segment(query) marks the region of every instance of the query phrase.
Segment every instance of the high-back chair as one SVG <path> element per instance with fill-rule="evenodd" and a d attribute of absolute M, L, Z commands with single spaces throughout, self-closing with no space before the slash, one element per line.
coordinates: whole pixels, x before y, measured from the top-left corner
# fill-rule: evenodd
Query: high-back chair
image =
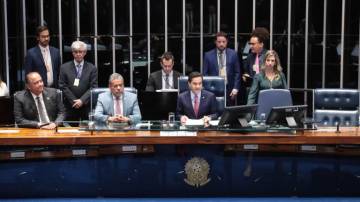
<path fill-rule="evenodd" d="M 211 92 L 215 94 L 217 102 L 217 110 L 219 117 L 223 112 L 225 107 L 226 99 L 226 93 L 225 82 L 224 78 L 216 76 L 204 76 L 203 79 L 203 89 L 204 89 Z M 178 80 L 179 84 L 178 85 L 179 94 L 189 89 L 188 86 L 188 77 L 186 76 L 180 76 Z"/>
<path fill-rule="evenodd" d="M 258 108 L 256 114 L 256 119 L 260 120 L 261 119 L 266 119 L 270 112 L 273 107 L 288 106 L 294 105 L 293 104 L 291 94 L 289 90 L 287 89 L 265 89 L 267 90 L 262 90 L 259 92 L 258 99 Z M 265 117 L 261 117 L 261 114 L 265 114 Z"/>
<path fill-rule="evenodd" d="M 359 91 L 354 89 L 315 89 L 313 99 L 313 116 L 315 121 L 321 126 L 334 126 L 338 125 L 345 126 L 359 126 Z"/>
<path fill-rule="evenodd" d="M 110 91 L 111 90 L 107 87 L 105 88 L 95 88 L 91 89 L 90 94 L 91 94 L 90 97 L 90 102 L 91 110 L 95 109 L 97 101 L 99 94 L 101 94 L 101 93 Z M 133 87 L 126 87 L 125 86 L 124 91 L 132 93 L 137 94 L 137 89 Z"/>

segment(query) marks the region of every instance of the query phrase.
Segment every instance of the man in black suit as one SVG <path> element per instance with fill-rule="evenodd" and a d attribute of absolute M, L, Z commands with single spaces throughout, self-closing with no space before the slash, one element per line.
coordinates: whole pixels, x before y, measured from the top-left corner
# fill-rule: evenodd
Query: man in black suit
<path fill-rule="evenodd" d="M 182 93 L 178 96 L 177 105 L 177 115 L 180 119 L 181 123 L 185 123 L 189 119 L 202 119 L 206 122 L 208 122 L 212 119 L 217 119 L 217 106 L 216 99 L 215 95 L 211 92 L 202 89 L 203 77 L 201 73 L 197 72 L 193 72 L 189 74 L 188 80 L 189 90 Z"/>
<path fill-rule="evenodd" d="M 21 91 L 17 92 L 14 96 L 14 115 L 16 123 L 20 127 L 38 128 L 45 129 L 53 129 L 64 120 L 64 107 L 62 102 L 60 93 L 58 93 L 56 89 L 50 88 L 45 88 L 43 83 L 42 78 L 39 73 L 35 72 L 31 72 L 26 75 L 26 90 Z"/>
<path fill-rule="evenodd" d="M 174 62 L 174 57 L 172 53 L 170 52 L 165 52 L 161 57 L 160 59 L 160 63 L 162 67 L 162 70 L 159 70 L 150 74 L 146 87 L 146 91 L 153 91 L 161 89 L 177 89 L 178 87 L 178 78 L 180 77 L 180 73 L 177 71 L 173 70 Z"/>
<path fill-rule="evenodd" d="M 59 68 L 61 64 L 60 53 L 58 49 L 51 46 L 49 46 L 50 38 L 49 31 L 46 26 L 39 26 L 37 29 L 37 37 L 38 45 L 28 50 L 25 58 L 24 65 L 25 73 L 27 74 L 30 72 L 38 72 L 41 76 L 46 87 L 57 87 L 58 85 Z"/>
<path fill-rule="evenodd" d="M 68 62 L 62 65 L 60 70 L 59 85 L 60 89 L 63 91 L 65 99 L 66 116 L 66 120 L 71 121 L 87 120 L 90 107 L 90 89 L 98 87 L 98 72 L 96 67 L 92 64 L 84 60 L 85 54 L 86 56 L 87 46 L 84 42 L 80 41 L 74 41 L 71 46 L 73 56 L 74 60 Z"/>

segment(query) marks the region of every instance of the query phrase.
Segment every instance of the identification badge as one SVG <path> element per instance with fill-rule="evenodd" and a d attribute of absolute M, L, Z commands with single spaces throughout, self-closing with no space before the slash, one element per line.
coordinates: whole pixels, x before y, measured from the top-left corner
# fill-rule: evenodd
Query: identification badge
<path fill-rule="evenodd" d="M 77 78 L 75 78 L 73 86 L 74 85 L 75 86 L 79 86 L 79 79 Z"/>

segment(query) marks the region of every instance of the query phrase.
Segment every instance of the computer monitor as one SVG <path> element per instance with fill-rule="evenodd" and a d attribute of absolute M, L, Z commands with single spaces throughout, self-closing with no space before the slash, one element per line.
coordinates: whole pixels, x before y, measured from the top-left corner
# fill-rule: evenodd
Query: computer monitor
<path fill-rule="evenodd" d="M 253 117 L 257 109 L 257 104 L 255 105 L 251 105 L 235 106 L 227 107 L 225 108 L 218 125 L 220 127 L 239 128 L 244 127 L 248 127 L 249 125 L 248 121 L 249 122 Z"/>
<path fill-rule="evenodd" d="M 307 105 L 296 105 L 292 106 L 286 106 L 274 107 L 272 108 L 268 117 L 266 121 L 266 124 L 272 126 L 276 125 L 287 126 L 293 128 L 302 128 L 305 118 L 305 114 L 307 110 Z"/>

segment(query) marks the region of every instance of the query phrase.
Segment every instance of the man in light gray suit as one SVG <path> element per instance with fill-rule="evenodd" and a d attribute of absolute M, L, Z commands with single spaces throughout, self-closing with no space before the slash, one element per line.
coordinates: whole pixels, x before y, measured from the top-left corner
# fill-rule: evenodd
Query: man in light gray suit
<path fill-rule="evenodd" d="M 14 96 L 14 114 L 15 120 L 19 127 L 35 128 L 48 129 L 55 129 L 57 125 L 61 123 L 64 119 L 64 107 L 61 99 L 61 95 L 57 91 L 56 89 L 50 88 L 45 88 L 42 78 L 39 73 L 35 72 L 31 72 L 26 75 L 26 88 L 28 89 L 16 93 Z"/>
<path fill-rule="evenodd" d="M 141 115 L 136 94 L 124 91 L 124 80 L 122 76 L 117 73 L 113 73 L 109 79 L 109 87 L 110 91 L 106 92 L 100 94 L 98 98 L 97 103 L 95 110 L 95 120 L 99 122 L 120 122 L 132 124 L 135 124 L 141 121 Z"/>

